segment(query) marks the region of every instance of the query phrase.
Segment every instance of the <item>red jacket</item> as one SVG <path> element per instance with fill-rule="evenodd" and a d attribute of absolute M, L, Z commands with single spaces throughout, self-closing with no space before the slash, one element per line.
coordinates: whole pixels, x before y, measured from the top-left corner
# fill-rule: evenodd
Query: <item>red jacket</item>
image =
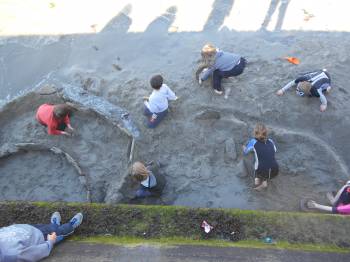
<path fill-rule="evenodd" d="M 62 120 L 57 119 L 54 115 L 53 113 L 54 105 L 46 104 L 42 104 L 38 109 L 36 115 L 36 119 L 42 124 L 47 126 L 48 128 L 48 134 L 53 135 L 61 135 L 63 131 L 57 130 L 58 125 L 63 122 L 67 125 L 70 124 L 70 120 L 68 115 Z"/>

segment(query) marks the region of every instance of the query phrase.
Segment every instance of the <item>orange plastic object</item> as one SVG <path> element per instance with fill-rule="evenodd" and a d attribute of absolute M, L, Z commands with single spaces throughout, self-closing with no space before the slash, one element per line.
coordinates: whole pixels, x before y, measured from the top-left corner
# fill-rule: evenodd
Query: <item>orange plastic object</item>
<path fill-rule="evenodd" d="M 300 64 L 300 60 L 298 58 L 294 57 L 285 57 L 286 60 L 291 63 L 296 65 Z"/>

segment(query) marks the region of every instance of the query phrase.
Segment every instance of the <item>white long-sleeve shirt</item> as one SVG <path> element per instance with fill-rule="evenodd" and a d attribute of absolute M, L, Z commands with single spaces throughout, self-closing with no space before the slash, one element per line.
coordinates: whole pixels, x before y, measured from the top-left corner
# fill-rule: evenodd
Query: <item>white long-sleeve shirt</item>
<path fill-rule="evenodd" d="M 176 100 L 177 98 L 175 94 L 167 85 L 163 84 L 159 90 L 153 90 L 152 94 L 150 96 L 148 101 L 145 101 L 145 104 L 149 110 L 153 113 L 159 113 L 164 111 L 168 109 L 168 100 Z"/>

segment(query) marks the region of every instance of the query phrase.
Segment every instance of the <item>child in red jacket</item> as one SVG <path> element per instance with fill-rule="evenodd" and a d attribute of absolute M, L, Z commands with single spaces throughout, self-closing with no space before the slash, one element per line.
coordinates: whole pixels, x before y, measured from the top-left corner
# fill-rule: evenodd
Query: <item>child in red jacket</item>
<path fill-rule="evenodd" d="M 75 131 L 70 124 L 70 116 L 73 110 L 73 108 L 65 104 L 52 105 L 48 104 L 42 104 L 38 109 L 36 114 L 36 118 L 41 125 L 47 126 L 48 134 L 53 135 L 70 135 L 70 133 L 66 132 L 66 127 L 71 131 Z"/>

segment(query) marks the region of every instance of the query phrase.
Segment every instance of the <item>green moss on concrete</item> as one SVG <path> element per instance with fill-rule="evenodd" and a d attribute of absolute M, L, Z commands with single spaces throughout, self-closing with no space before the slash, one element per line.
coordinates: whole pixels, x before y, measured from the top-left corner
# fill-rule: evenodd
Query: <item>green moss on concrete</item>
<path fill-rule="evenodd" d="M 146 245 L 167 246 L 192 245 L 208 246 L 219 247 L 232 247 L 255 248 L 268 249 L 266 248 L 275 249 L 283 249 L 304 251 L 323 252 L 346 253 L 350 253 L 350 250 L 345 248 L 341 248 L 334 245 L 324 245 L 298 244 L 293 244 L 285 241 L 279 242 L 272 244 L 267 244 L 261 241 L 253 240 L 245 240 L 236 242 L 232 242 L 221 240 L 205 240 L 185 238 L 178 237 L 168 238 L 146 239 L 144 238 L 128 237 L 100 236 L 96 236 L 92 237 L 72 237 L 71 240 L 80 242 L 89 243 L 106 244 L 111 245 L 134 246 L 148 244 Z"/>
<path fill-rule="evenodd" d="M 336 215 L 316 214 L 292 212 L 275 212 L 226 209 L 191 208 L 172 206 L 109 205 L 103 204 L 55 203 L 38 202 L 34 203 L 20 202 L 2 202 L 0 206 L 0 226 L 5 226 L 14 223 L 48 223 L 51 214 L 55 211 L 60 211 L 63 221 L 69 220 L 76 212 L 82 212 L 84 216 L 84 221 L 75 234 L 84 237 L 103 235 L 109 235 L 121 237 L 156 239 L 183 238 L 198 241 L 222 241 L 232 243 L 226 240 L 241 241 L 236 243 L 243 244 L 242 240 L 260 243 L 260 240 L 267 236 L 271 237 L 277 241 L 277 247 L 286 243 L 290 245 L 302 243 L 309 243 L 313 246 L 325 245 L 329 247 L 336 246 L 349 247 L 350 241 L 350 217 Z M 200 226 L 203 219 L 215 227 L 211 234 L 205 234 Z"/>

